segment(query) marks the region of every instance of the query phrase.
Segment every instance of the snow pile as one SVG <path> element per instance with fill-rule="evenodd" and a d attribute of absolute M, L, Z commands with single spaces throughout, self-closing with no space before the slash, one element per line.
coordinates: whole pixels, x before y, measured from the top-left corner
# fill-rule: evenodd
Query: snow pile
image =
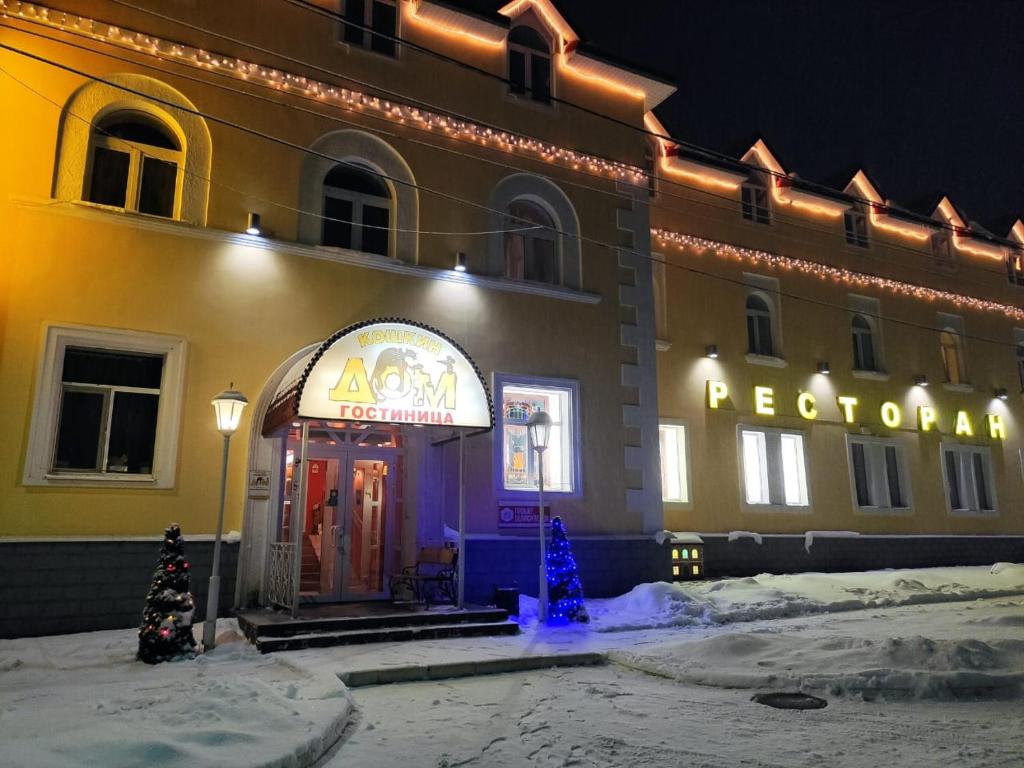
<path fill-rule="evenodd" d="M 0 641 L 0 766 L 159 766 L 166 765 L 213 766 L 297 766 L 310 764 L 338 739 L 353 708 L 347 690 L 333 674 L 300 669 L 277 657 L 260 655 L 253 647 L 241 642 L 228 643 L 197 659 L 149 666 L 134 660 L 137 643 L 135 630 L 119 630 L 63 636 Z"/>
<path fill-rule="evenodd" d="M 914 570 L 890 570 L 828 574 L 810 573 L 787 575 L 762 574 L 756 577 L 692 583 L 644 583 L 618 598 L 588 601 L 593 629 L 608 632 L 654 628 L 717 625 L 831 612 L 979 599 L 1024 594 L 1024 565 L 1000 563 L 992 567 L 931 568 Z"/>

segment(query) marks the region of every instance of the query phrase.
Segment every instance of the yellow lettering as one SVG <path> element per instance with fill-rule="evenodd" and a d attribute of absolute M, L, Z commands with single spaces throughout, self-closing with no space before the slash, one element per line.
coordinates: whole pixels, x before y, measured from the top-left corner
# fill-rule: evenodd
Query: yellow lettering
<path fill-rule="evenodd" d="M 1002 416 L 994 414 L 986 414 L 988 425 L 989 436 L 993 439 L 1006 439 L 1006 431 L 1004 422 Z"/>
<path fill-rule="evenodd" d="M 728 387 L 724 382 L 711 380 L 707 380 L 707 404 L 710 409 L 719 409 L 720 403 L 727 399 L 728 395 Z"/>
<path fill-rule="evenodd" d="M 454 372 L 445 372 L 440 375 L 436 388 L 429 381 L 423 382 L 423 394 L 429 406 L 434 408 L 443 407 L 447 409 L 454 409 L 456 404 L 456 377 Z M 443 406 L 440 405 L 442 398 L 444 402 Z"/>
<path fill-rule="evenodd" d="M 955 434 L 958 436 L 973 436 L 973 428 L 971 424 L 967 413 L 961 410 L 957 412 L 955 427 Z"/>
<path fill-rule="evenodd" d="M 897 428 L 901 425 L 902 417 L 900 409 L 896 403 L 888 401 L 883 403 L 880 410 L 880 414 L 882 422 L 886 427 L 893 428 Z"/>
<path fill-rule="evenodd" d="M 816 402 L 815 396 L 808 392 L 801 392 L 797 398 L 797 409 L 799 413 L 804 419 L 811 420 L 815 419 L 819 415 L 815 406 Z"/>
<path fill-rule="evenodd" d="M 775 414 L 773 389 L 769 387 L 755 386 L 754 390 L 755 402 L 755 412 L 761 415 L 773 415 Z"/>
<path fill-rule="evenodd" d="M 330 400 L 363 403 L 377 403 L 370 387 L 362 358 L 349 358 L 337 384 L 330 390 L 329 395 Z"/>
<path fill-rule="evenodd" d="M 918 424 L 920 431 L 925 432 L 931 431 L 937 423 L 937 415 L 935 409 L 930 406 L 918 406 Z"/>
<path fill-rule="evenodd" d="M 856 397 L 846 396 L 837 396 L 837 402 L 843 414 L 844 421 L 848 423 L 853 423 L 855 418 L 855 408 L 858 404 L 858 400 Z"/>

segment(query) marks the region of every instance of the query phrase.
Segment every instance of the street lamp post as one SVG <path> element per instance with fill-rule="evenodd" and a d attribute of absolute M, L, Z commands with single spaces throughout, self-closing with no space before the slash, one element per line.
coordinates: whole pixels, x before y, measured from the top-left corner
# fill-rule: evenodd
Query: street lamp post
<path fill-rule="evenodd" d="M 543 411 L 538 410 L 531 415 L 527 423 L 528 438 L 533 449 L 537 453 L 538 461 L 539 534 L 540 550 L 538 609 L 538 621 L 546 621 L 548 612 L 548 590 L 546 570 L 546 544 L 543 495 L 544 485 L 543 460 L 544 452 L 547 448 L 552 422 L 550 415 Z"/>
<path fill-rule="evenodd" d="M 215 646 L 216 623 L 219 606 L 220 557 L 225 503 L 229 447 L 230 438 L 239 426 L 241 415 L 248 401 L 242 393 L 233 389 L 229 389 L 218 394 L 212 401 L 216 416 L 217 428 L 223 437 L 223 453 L 219 509 L 211 574 L 209 581 L 206 614 L 203 630 L 203 646 L 206 651 L 212 650 Z"/>

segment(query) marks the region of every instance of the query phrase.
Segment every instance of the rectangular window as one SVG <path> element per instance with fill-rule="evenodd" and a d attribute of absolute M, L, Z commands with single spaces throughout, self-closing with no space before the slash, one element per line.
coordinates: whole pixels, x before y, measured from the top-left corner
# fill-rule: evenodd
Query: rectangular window
<path fill-rule="evenodd" d="M 391 57 L 395 56 L 396 51 L 395 38 L 397 34 L 397 8 L 395 0 L 344 0 L 342 15 L 344 20 L 341 24 L 341 39 L 346 43 L 362 47 L 368 47 L 375 52 Z"/>
<path fill-rule="evenodd" d="M 352 222 L 354 218 L 354 205 L 352 201 L 327 195 L 324 199 L 324 212 L 322 241 L 323 245 L 345 248 L 352 248 Z"/>
<path fill-rule="evenodd" d="M 855 506 L 860 509 L 871 511 L 908 509 L 910 505 L 910 492 L 903 447 L 894 440 L 847 435 L 852 489 Z"/>
<path fill-rule="evenodd" d="M 173 487 L 184 365 L 184 340 L 160 335 L 73 327 L 52 327 L 48 330 L 45 356 L 41 364 L 24 477 L 25 485 L 130 483 L 149 482 L 155 487 Z"/>
<path fill-rule="evenodd" d="M 393 3 L 374 0 L 372 11 L 372 28 L 374 32 L 371 43 L 371 49 L 376 52 L 391 57 L 395 55 L 395 38 L 397 27 L 397 8 Z"/>
<path fill-rule="evenodd" d="M 531 82 L 532 98 L 537 101 L 544 103 L 549 103 L 551 94 L 551 64 L 550 59 L 545 56 L 533 55 L 531 58 Z"/>
<path fill-rule="evenodd" d="M 770 224 L 770 212 L 768 196 L 768 190 L 763 186 L 752 184 L 746 184 L 741 187 L 742 213 L 744 219 L 760 224 Z"/>
<path fill-rule="evenodd" d="M 771 505 L 783 507 L 805 507 L 809 505 L 809 497 L 807 485 L 807 468 L 803 433 L 768 429 L 740 427 L 740 447 L 746 503 L 750 505 Z"/>
<path fill-rule="evenodd" d="M 142 175 L 140 183 L 138 208 L 139 212 L 168 218 L 173 217 L 178 168 L 176 163 L 145 156 L 142 159 Z"/>
<path fill-rule="evenodd" d="M 123 208 L 126 204 L 128 183 L 131 161 L 130 153 L 98 146 L 94 151 L 92 159 L 93 163 L 88 200 L 95 203 Z"/>
<path fill-rule="evenodd" d="M 994 514 L 997 509 L 991 464 L 991 454 L 987 447 L 952 444 L 942 445 L 944 476 L 948 504 L 950 512 L 964 514 Z"/>
<path fill-rule="evenodd" d="M 845 235 L 847 244 L 862 248 L 868 248 L 869 245 L 867 223 L 867 217 L 863 212 L 855 210 L 849 210 L 844 213 L 844 221 Z"/>
<path fill-rule="evenodd" d="M 509 72 L 510 90 L 513 94 L 517 94 L 521 95 L 526 93 L 526 54 L 520 50 L 509 50 Z"/>
<path fill-rule="evenodd" d="M 663 501 L 679 503 L 690 503 L 690 494 L 688 476 L 688 458 L 685 426 L 680 424 L 663 424 L 659 424 L 659 439 Z"/>
<path fill-rule="evenodd" d="M 1011 253 L 1007 258 L 1006 263 L 1008 280 L 1010 284 L 1018 286 L 1024 286 L 1024 256 L 1020 253 Z"/>
<path fill-rule="evenodd" d="M 578 391 L 575 383 L 535 379 L 514 379 L 499 377 L 497 383 L 500 444 L 500 488 L 504 491 L 522 491 L 535 493 L 538 488 L 539 466 L 537 453 L 529 443 L 527 421 L 532 414 L 538 411 L 545 412 L 553 419 L 547 446 L 543 453 L 544 492 L 561 493 L 579 493 L 578 452 Z"/>

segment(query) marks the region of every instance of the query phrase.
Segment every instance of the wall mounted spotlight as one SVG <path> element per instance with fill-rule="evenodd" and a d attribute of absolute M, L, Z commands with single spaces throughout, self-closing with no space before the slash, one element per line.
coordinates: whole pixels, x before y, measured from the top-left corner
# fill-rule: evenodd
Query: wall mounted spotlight
<path fill-rule="evenodd" d="M 995 391 L 995 396 L 999 399 L 1004 401 L 1008 400 L 1008 392 L 1006 388 L 997 388 Z"/>
<path fill-rule="evenodd" d="M 465 253 L 460 251 L 456 253 L 456 257 L 455 261 L 454 270 L 458 272 L 467 272 L 467 257 Z"/>
<path fill-rule="evenodd" d="M 717 345 L 707 345 L 705 352 L 707 358 L 713 359 L 717 359 L 719 356 L 718 349 Z"/>
<path fill-rule="evenodd" d="M 247 225 L 245 231 L 247 235 L 258 236 L 262 234 L 261 225 L 261 218 L 259 213 L 248 212 Z"/>
<path fill-rule="evenodd" d="M 923 374 L 915 376 L 914 382 L 916 386 L 924 387 L 928 387 L 928 381 L 926 375 Z"/>
<path fill-rule="evenodd" d="M 830 364 L 826 361 L 819 361 L 817 365 L 817 369 L 818 373 L 825 375 L 830 375 Z"/>

